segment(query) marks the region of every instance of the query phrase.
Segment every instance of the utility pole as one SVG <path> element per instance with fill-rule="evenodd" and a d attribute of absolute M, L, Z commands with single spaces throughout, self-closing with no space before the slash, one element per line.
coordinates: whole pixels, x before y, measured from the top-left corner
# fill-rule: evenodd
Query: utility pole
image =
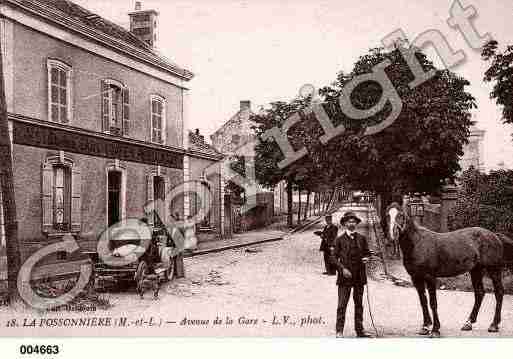
<path fill-rule="evenodd" d="M 5 90 L 3 64 L 3 51 L 0 43 L 0 182 L 3 200 L 2 203 L 5 220 L 6 248 L 7 255 L 8 277 L 8 290 L 9 300 L 11 303 L 18 298 L 17 281 L 18 272 L 21 265 L 21 256 L 20 247 L 18 241 L 18 226 L 16 216 L 16 210 L 14 189 L 12 152 L 9 131 Z"/>

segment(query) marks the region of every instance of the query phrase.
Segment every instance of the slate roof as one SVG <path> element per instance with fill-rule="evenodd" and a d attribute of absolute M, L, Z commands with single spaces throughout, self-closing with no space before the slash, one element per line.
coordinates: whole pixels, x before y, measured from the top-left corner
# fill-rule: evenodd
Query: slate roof
<path fill-rule="evenodd" d="M 225 156 L 222 153 L 218 151 L 211 145 L 205 142 L 204 136 L 196 134 L 193 132 L 189 131 L 189 148 L 194 151 L 200 152 L 211 156 L 215 156 L 221 158 Z"/>
<path fill-rule="evenodd" d="M 150 46 L 126 29 L 88 10 L 83 7 L 68 0 L 8 0 L 9 3 L 17 5 L 40 14 L 55 21 L 60 21 L 59 16 L 78 22 L 79 24 L 100 32 L 108 36 L 131 46 L 145 53 L 149 60 L 161 66 L 174 70 L 175 73 L 187 79 L 193 78 L 193 74 L 189 71 L 177 65 L 158 53 Z"/>

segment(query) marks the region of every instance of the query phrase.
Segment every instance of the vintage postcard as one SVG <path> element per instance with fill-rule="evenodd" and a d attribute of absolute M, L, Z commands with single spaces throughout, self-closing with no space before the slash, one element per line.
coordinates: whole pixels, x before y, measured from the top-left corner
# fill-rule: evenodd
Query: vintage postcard
<path fill-rule="evenodd" d="M 407 338 L 496 338 L 513 336 L 513 41 L 511 2 L 505 0 L 361 1 L 135 0 L 4 0 L 0 4 L 0 337 L 226 337 Z M 58 355 L 59 346 L 21 345 L 19 355 Z"/>

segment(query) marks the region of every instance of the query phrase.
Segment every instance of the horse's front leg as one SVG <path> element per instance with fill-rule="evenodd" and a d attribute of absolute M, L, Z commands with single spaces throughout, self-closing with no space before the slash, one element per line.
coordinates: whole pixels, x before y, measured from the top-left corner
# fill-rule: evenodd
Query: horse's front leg
<path fill-rule="evenodd" d="M 418 293 L 423 315 L 423 324 L 418 334 L 423 335 L 429 335 L 430 331 L 429 327 L 433 324 L 429 312 L 427 299 L 425 291 L 426 291 L 426 287 L 424 278 L 420 277 L 412 277 L 413 283 Z"/>
<path fill-rule="evenodd" d="M 430 306 L 432 311 L 433 317 L 433 327 L 431 333 L 431 337 L 440 337 L 440 323 L 437 311 L 437 307 L 436 284 L 436 278 L 431 277 L 426 280 L 428 289 L 429 295 Z"/>

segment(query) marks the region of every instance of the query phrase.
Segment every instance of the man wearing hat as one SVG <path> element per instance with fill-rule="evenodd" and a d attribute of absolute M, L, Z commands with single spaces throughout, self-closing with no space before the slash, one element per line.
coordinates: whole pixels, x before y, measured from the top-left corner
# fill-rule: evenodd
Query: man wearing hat
<path fill-rule="evenodd" d="M 327 275 L 336 275 L 336 267 L 331 260 L 331 252 L 334 248 L 335 239 L 337 238 L 338 231 L 338 227 L 332 223 L 332 214 L 325 215 L 326 225 L 322 231 L 316 231 L 315 234 L 321 237 L 320 251 L 323 252 L 324 258 L 325 267 L 326 271 L 322 274 Z"/>
<path fill-rule="evenodd" d="M 338 271 L 337 283 L 338 287 L 338 300 L 336 329 L 337 337 L 342 337 L 344 328 L 346 310 L 352 290 L 355 309 L 355 330 L 358 337 L 370 337 L 365 332 L 363 326 L 363 300 L 364 286 L 367 282 L 366 269 L 365 265 L 368 261 L 371 254 L 366 237 L 356 232 L 356 227 L 361 221 L 354 212 L 350 211 L 344 214 L 340 221 L 341 225 L 345 227 L 345 231 L 335 240 L 335 247 L 333 252 L 332 261 L 337 267 Z"/>

